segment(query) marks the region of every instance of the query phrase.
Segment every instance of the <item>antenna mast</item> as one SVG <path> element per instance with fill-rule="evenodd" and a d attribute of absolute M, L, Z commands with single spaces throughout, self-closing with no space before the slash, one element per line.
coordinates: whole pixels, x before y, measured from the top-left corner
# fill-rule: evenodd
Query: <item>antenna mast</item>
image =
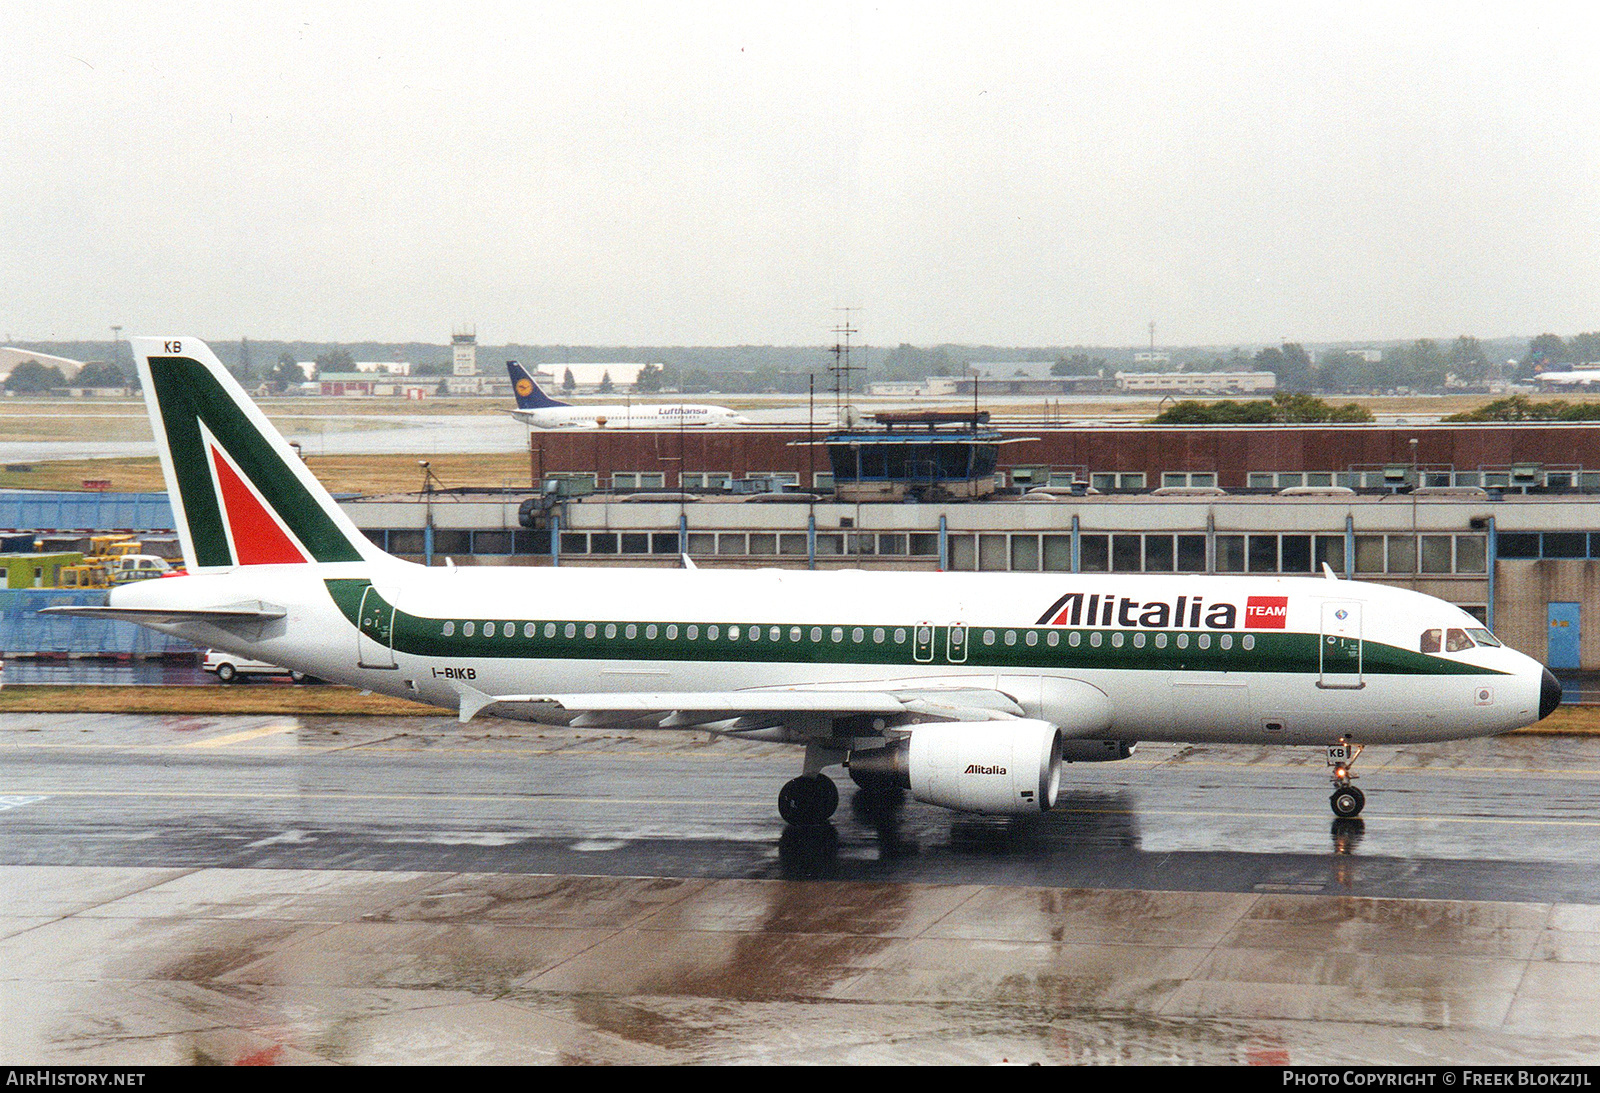
<path fill-rule="evenodd" d="M 851 325 L 850 313 L 861 309 L 857 307 L 839 307 L 834 310 L 844 313 L 844 318 L 832 331 L 836 337 L 836 343 L 832 350 L 834 361 L 829 370 L 834 379 L 835 397 L 835 418 L 838 425 L 847 425 L 846 413 L 851 410 L 850 401 L 852 393 L 851 372 L 858 368 L 851 363 L 850 354 L 851 350 L 850 337 L 859 331 Z"/>

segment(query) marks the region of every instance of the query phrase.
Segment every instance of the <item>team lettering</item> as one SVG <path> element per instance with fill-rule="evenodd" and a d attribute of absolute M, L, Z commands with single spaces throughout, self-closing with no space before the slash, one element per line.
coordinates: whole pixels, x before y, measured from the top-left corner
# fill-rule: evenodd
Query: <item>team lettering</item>
<path fill-rule="evenodd" d="M 1174 628 L 1228 630 L 1237 628 L 1241 621 L 1241 611 L 1236 603 L 1221 601 L 1207 603 L 1202 596 L 1178 596 L 1173 600 L 1149 601 L 1111 594 L 1073 592 L 1062 596 L 1039 620 L 1039 625 L 1169 629 Z M 1287 621 L 1287 596 L 1249 596 L 1242 613 L 1242 627 L 1285 629 Z"/>
<path fill-rule="evenodd" d="M 1250 628 L 1271 628 L 1282 629 L 1286 627 L 1287 615 L 1287 597 L 1253 596 L 1248 598 L 1245 610 L 1245 627 Z"/>

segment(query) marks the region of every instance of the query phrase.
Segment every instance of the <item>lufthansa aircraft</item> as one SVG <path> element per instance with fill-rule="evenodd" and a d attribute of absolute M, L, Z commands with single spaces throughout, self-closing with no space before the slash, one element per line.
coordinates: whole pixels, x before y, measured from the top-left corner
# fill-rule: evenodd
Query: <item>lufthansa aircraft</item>
<path fill-rule="evenodd" d="M 108 606 L 53 610 L 126 620 L 315 676 L 452 709 L 464 723 L 480 713 L 572 726 L 691 727 L 804 746 L 803 772 L 782 788 L 778 810 L 791 823 L 823 823 L 839 800 L 826 768 L 842 764 L 864 790 L 980 813 L 1033 813 L 1054 806 L 1063 762 L 1124 759 L 1140 740 L 1302 745 L 1329 749 L 1335 813 L 1353 817 L 1363 806 L 1348 764 L 1363 745 L 1434 741 L 1502 733 L 1547 717 L 1560 701 L 1559 685 L 1539 663 L 1504 646 L 1463 610 L 1409 590 L 1317 578 L 1024 574 L 423 567 L 383 554 L 353 524 L 204 344 L 190 338 L 132 338 L 189 575 L 112 588 Z"/>
<path fill-rule="evenodd" d="M 1600 384 L 1600 370 L 1592 369 L 1577 369 L 1565 371 L 1539 372 L 1534 378 L 1539 384 L 1550 386 L 1592 386 Z"/>
<path fill-rule="evenodd" d="M 701 404 L 638 405 L 622 404 L 601 405 L 595 404 L 573 405 L 549 398 L 518 361 L 506 361 L 518 408 L 509 412 L 519 420 L 538 428 L 597 427 L 630 428 L 749 424 L 748 420 L 725 407 Z"/>

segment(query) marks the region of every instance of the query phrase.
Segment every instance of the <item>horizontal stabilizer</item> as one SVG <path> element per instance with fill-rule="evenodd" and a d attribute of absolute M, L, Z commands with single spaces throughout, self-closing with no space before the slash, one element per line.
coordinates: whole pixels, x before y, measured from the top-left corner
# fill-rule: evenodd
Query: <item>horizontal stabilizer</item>
<path fill-rule="evenodd" d="M 176 608 L 149 606 L 75 605 L 43 608 L 40 613 L 131 622 L 202 641 L 209 640 L 210 635 L 190 633 L 186 628 L 196 626 L 207 626 L 219 629 L 249 641 L 260 640 L 268 625 L 287 617 L 285 608 L 259 601 L 250 601 L 230 605 L 208 608 Z"/>
<path fill-rule="evenodd" d="M 223 607 L 209 608 L 180 608 L 92 605 L 71 605 L 42 608 L 39 613 L 114 620 L 157 625 L 168 625 L 189 622 L 201 622 L 221 624 L 241 622 L 263 622 L 284 618 L 287 613 L 284 608 L 256 601 Z"/>

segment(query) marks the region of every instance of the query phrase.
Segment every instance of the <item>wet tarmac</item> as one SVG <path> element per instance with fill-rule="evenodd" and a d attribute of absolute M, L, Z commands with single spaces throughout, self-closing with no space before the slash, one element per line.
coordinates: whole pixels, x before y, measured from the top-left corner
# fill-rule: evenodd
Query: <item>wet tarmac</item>
<path fill-rule="evenodd" d="M 1070 766 L 1060 808 L 1032 821 L 971 819 L 912 802 L 885 816 L 846 791 L 832 826 L 786 830 L 774 813 L 777 789 L 800 765 L 796 750 L 685 733 L 636 734 L 415 720 L 8 715 L 0 729 L 0 1059 L 22 1063 L 295 1062 L 804 1062 L 1591 1063 L 1600 1058 L 1600 745 L 1575 738 L 1517 737 L 1420 748 L 1369 748 L 1357 766 L 1370 803 L 1362 821 L 1331 820 L 1322 755 L 1302 750 L 1149 746 L 1123 763 Z"/>

